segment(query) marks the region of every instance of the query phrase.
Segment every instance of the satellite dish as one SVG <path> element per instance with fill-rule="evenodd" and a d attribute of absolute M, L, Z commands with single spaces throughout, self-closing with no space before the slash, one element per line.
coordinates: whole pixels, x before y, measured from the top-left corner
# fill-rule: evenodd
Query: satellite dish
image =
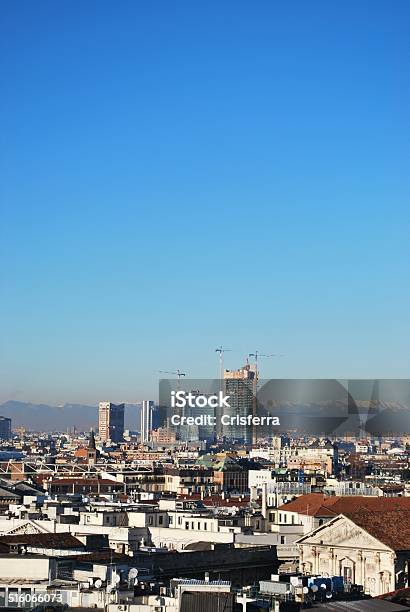
<path fill-rule="evenodd" d="M 332 593 L 328 592 L 330 593 L 326 593 L 326 597 L 327 599 L 331 599 L 332 597 Z"/>
<path fill-rule="evenodd" d="M 130 580 L 137 578 L 139 571 L 138 573 L 138 569 L 134 568 L 129 569 L 128 578 Z"/>
<path fill-rule="evenodd" d="M 102 580 L 101 579 L 98 579 L 95 581 L 95 585 L 94 585 L 97 589 L 101 588 L 102 584 Z"/>
<path fill-rule="evenodd" d="M 119 574 L 114 574 L 113 580 L 115 584 L 119 584 L 121 579 Z"/>
<path fill-rule="evenodd" d="M 312 592 L 315 593 L 318 591 L 318 586 L 315 584 L 314 583 L 311 587 Z"/>
<path fill-rule="evenodd" d="M 323 589 L 326 589 L 326 585 L 327 584 L 323 583 L 319 586 Z"/>
<path fill-rule="evenodd" d="M 304 586 L 303 589 L 303 593 L 306 594 L 310 591 L 309 590 L 308 587 Z"/>

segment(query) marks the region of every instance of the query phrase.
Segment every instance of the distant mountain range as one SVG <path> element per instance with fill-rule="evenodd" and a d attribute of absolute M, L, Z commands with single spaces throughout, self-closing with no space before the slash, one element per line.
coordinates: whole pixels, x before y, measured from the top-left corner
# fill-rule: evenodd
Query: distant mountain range
<path fill-rule="evenodd" d="M 81 431 L 87 431 L 93 428 L 98 429 L 98 407 L 94 406 L 79 404 L 66 404 L 62 406 L 52 406 L 45 404 L 39 404 L 10 400 L 0 405 L 0 415 L 12 418 L 12 427 L 22 426 L 29 430 L 40 431 L 64 431 L 74 426 Z M 125 429 L 139 430 L 141 405 L 139 404 L 125 404 Z"/>

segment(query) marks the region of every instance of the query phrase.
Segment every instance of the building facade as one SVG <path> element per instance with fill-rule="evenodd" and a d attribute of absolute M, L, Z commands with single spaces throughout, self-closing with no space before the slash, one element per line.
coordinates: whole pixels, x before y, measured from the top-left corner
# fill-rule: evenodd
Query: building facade
<path fill-rule="evenodd" d="M 410 543 L 409 538 L 410 510 L 399 510 L 376 512 L 363 510 L 347 517 L 341 514 L 298 540 L 300 568 L 304 575 L 342 576 L 345 584 L 361 585 L 365 593 L 375 597 L 392 591 L 398 588 L 407 587 L 410 558 Z"/>
<path fill-rule="evenodd" d="M 101 441 L 105 443 L 109 441 L 116 443 L 123 441 L 124 427 L 124 404 L 119 404 L 117 405 L 110 402 L 99 402 L 99 436 Z"/>
<path fill-rule="evenodd" d="M 230 407 L 224 409 L 224 413 L 232 417 L 246 418 L 255 413 L 257 374 L 255 366 L 248 364 L 237 370 L 225 370 L 224 375 L 224 393 L 229 396 L 229 403 Z M 237 423 L 222 426 L 222 435 L 230 440 L 234 440 L 246 443 L 252 443 L 253 439 L 253 428 L 245 424 L 238 424 Z"/>
<path fill-rule="evenodd" d="M 154 402 L 151 400 L 143 400 L 142 404 L 141 417 L 141 443 L 148 443 L 151 438 L 151 434 L 153 426 L 153 418 Z"/>
<path fill-rule="evenodd" d="M 11 439 L 11 418 L 0 416 L 0 440 L 7 440 Z"/>

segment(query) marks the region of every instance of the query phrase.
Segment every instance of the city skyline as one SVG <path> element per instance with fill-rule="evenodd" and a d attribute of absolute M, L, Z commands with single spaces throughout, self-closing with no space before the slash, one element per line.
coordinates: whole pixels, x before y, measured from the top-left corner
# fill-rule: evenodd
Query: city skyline
<path fill-rule="evenodd" d="M 0 603 L 3 609 L 108 612 L 214 612 L 352 609 L 410 610 L 410 291 L 409 274 L 410 252 L 410 4 L 408 0 L 258 2 L 179 2 L 4 0 L 0 5 L 1 136 L 0 237 Z"/>

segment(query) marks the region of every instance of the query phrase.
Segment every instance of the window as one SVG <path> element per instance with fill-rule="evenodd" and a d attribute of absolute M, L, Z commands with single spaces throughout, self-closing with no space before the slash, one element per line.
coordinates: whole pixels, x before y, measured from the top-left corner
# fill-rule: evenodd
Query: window
<path fill-rule="evenodd" d="M 163 523 L 163 517 L 161 514 L 159 517 L 159 525 L 162 525 Z"/>
<path fill-rule="evenodd" d="M 173 515 L 169 516 L 169 524 L 172 525 L 173 523 L 173 516 L 171 516 Z"/>
<path fill-rule="evenodd" d="M 285 536 L 280 536 L 280 542 L 281 544 L 285 544 Z"/>
<path fill-rule="evenodd" d="M 345 583 L 351 583 L 353 579 L 353 575 L 352 568 L 347 566 L 344 566 L 342 572 L 343 578 Z"/>

